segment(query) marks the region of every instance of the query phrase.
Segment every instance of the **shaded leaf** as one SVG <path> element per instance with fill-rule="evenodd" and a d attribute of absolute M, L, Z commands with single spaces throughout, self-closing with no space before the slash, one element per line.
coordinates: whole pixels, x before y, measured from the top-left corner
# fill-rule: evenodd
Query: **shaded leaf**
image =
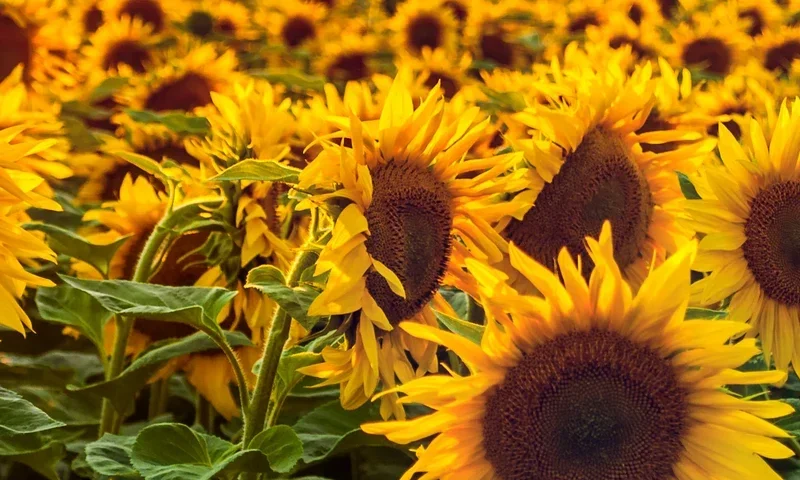
<path fill-rule="evenodd" d="M 51 418 L 43 411 L 39 409 L 16 393 L 12 391 L 0 387 L 0 436 L 15 435 L 29 433 L 39 432 L 63 426 L 65 424 Z"/>
<path fill-rule="evenodd" d="M 291 427 L 284 425 L 277 425 L 263 431 L 254 437 L 248 448 L 259 450 L 266 455 L 271 469 L 276 472 L 283 473 L 289 472 L 296 464 L 303 454 L 303 444 L 297 435 Z"/>
<path fill-rule="evenodd" d="M 128 78 L 124 77 L 108 77 L 101 82 L 98 86 L 93 89 L 89 96 L 89 102 L 94 103 L 99 102 L 111 97 L 118 90 L 128 84 Z"/>
<path fill-rule="evenodd" d="M 127 161 L 132 164 L 158 179 L 163 185 L 167 186 L 169 182 L 169 177 L 164 171 L 159 163 L 150 157 L 132 152 L 124 151 L 113 151 L 112 153 Z"/>
<path fill-rule="evenodd" d="M 305 91 L 311 90 L 316 91 L 322 91 L 326 82 L 324 78 L 320 76 L 316 76 L 308 75 L 298 70 L 292 69 L 282 69 L 277 68 L 258 71 L 251 71 L 250 74 L 255 77 L 264 79 L 272 83 L 277 83 L 285 85 L 288 87 Z"/>
<path fill-rule="evenodd" d="M 206 118 L 178 112 L 160 113 L 147 110 L 140 110 L 126 109 L 125 112 L 135 121 L 146 124 L 150 123 L 154 123 L 163 125 L 175 133 L 182 134 L 204 135 L 209 131 L 210 125 Z"/>
<path fill-rule="evenodd" d="M 688 176 L 678 171 L 677 174 L 682 192 L 685 198 L 692 200 L 701 198 Z"/>
<path fill-rule="evenodd" d="M 140 478 L 139 473 L 132 467 L 130 458 L 131 452 L 136 437 L 115 435 L 106 432 L 101 439 L 88 444 L 85 449 L 85 459 L 88 465 L 98 474 L 117 477 L 130 478 Z"/>
<path fill-rule="evenodd" d="M 25 229 L 45 232 L 50 247 L 57 252 L 87 263 L 104 275 L 108 274 L 112 259 L 118 250 L 127 240 L 129 236 L 122 237 L 109 244 L 101 245 L 92 243 L 73 232 L 54 225 L 42 224 L 26 224 Z"/>
<path fill-rule="evenodd" d="M 450 316 L 438 311 L 434 311 L 437 318 L 447 329 L 479 345 L 480 344 L 484 329 L 484 325 L 479 325 L 456 318 Z"/>
<path fill-rule="evenodd" d="M 690 307 L 686 310 L 685 320 L 702 319 L 721 319 L 727 317 L 727 312 L 723 310 L 715 310 L 702 308 Z"/>
<path fill-rule="evenodd" d="M 40 315 L 44 320 L 73 327 L 95 344 L 99 351 L 104 351 L 103 336 L 103 329 L 107 321 L 113 316 L 106 310 L 90 295 L 66 285 L 61 285 L 53 288 L 41 288 L 37 290 L 35 299 Z"/>
<path fill-rule="evenodd" d="M 272 160 L 266 160 L 248 159 L 237 163 L 209 180 L 212 181 L 220 182 L 225 181 L 237 181 L 244 180 L 280 182 L 294 184 L 299 181 L 299 174 L 301 170 L 280 163 Z"/>
<path fill-rule="evenodd" d="M 286 285 L 283 273 L 277 268 L 271 265 L 264 265 L 250 270 L 247 277 L 246 288 L 256 288 L 278 304 L 296 320 L 307 329 L 311 329 L 318 321 L 320 317 L 309 317 L 306 313 L 310 304 L 316 299 L 320 292 L 306 285 L 302 285 L 292 288 Z"/>

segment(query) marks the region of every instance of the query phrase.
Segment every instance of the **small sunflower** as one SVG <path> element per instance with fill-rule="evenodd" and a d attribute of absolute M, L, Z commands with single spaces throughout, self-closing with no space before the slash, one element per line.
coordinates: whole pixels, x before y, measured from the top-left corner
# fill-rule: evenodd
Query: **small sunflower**
<path fill-rule="evenodd" d="M 737 17 L 745 24 L 745 30 L 747 34 L 754 38 L 759 36 L 768 31 L 773 31 L 779 28 L 784 19 L 784 14 L 780 6 L 771 0 L 738 0 L 733 6 Z"/>
<path fill-rule="evenodd" d="M 764 32 L 756 41 L 756 49 L 764 67 L 778 75 L 782 75 L 800 70 L 800 66 L 796 66 L 796 60 L 800 59 L 800 26 L 786 26 L 774 31 L 769 30 Z"/>
<path fill-rule="evenodd" d="M 12 143 L 13 139 L 22 133 L 27 127 L 23 125 L 0 130 L 0 233 L 0 295 L 0 325 L 10 328 L 24 335 L 27 329 L 32 330 L 31 320 L 17 302 L 23 295 L 27 286 L 54 286 L 52 282 L 32 274 L 24 269 L 23 265 L 32 266 L 40 259 L 52 262 L 56 262 L 56 255 L 41 238 L 23 229 L 20 224 L 28 219 L 24 212 L 30 206 L 55 210 L 62 210 L 57 203 L 33 191 L 45 181 L 35 174 L 19 170 L 17 163 L 26 156 L 42 151 L 52 146 L 52 141 L 32 141 Z"/>
<path fill-rule="evenodd" d="M 502 256 L 502 240 L 489 225 L 498 212 L 529 207 L 517 201 L 488 203 L 498 193 L 512 194 L 526 184 L 516 175 L 499 177 L 520 160 L 516 154 L 465 161 L 464 156 L 489 121 L 480 121 L 477 107 L 463 113 L 456 122 L 444 122 L 446 106 L 439 87 L 434 87 L 416 110 L 403 80 L 395 79 L 379 121 L 365 122 L 352 115 L 337 120 L 342 136 L 350 140 L 352 148 L 328 143 L 324 151 L 301 172 L 300 189 L 333 189 L 310 199 L 314 203 L 337 197 L 349 202 L 335 220 L 330 240 L 322 250 L 315 274 L 329 274 L 324 290 L 309 307 L 309 315 L 351 315 L 350 328 L 342 345 L 323 350 L 323 363 L 302 370 L 309 375 L 326 379 L 322 384 L 341 383 L 341 404 L 349 410 L 364 404 L 380 384 L 386 387 L 438 368 L 433 344 L 412 338 L 395 327 L 402 319 L 435 326 L 436 320 L 428 302 L 447 303 L 437 292 L 443 281 L 469 287 L 460 265 L 465 254 L 498 261 Z M 403 417 L 403 409 L 393 404 L 391 394 L 381 402 L 381 415 Z M 472 179 L 456 178 L 467 171 L 476 173 Z"/>
<path fill-rule="evenodd" d="M 468 79 L 467 73 L 472 63 L 472 57 L 467 52 L 460 56 L 455 56 L 442 49 L 432 50 L 424 47 L 419 57 L 410 57 L 405 61 L 399 63 L 402 69 L 406 65 L 412 72 L 419 72 L 413 77 L 425 93 L 438 84 L 445 98 L 450 100 L 459 92 Z M 416 92 L 417 88 L 411 88 Z"/>
<path fill-rule="evenodd" d="M 143 23 L 139 18 L 131 18 L 126 16 L 121 20 L 110 20 L 106 22 L 93 34 L 89 37 L 88 43 L 82 50 L 81 71 L 88 72 L 98 70 L 110 76 L 122 76 L 129 77 L 135 74 L 141 74 L 153 67 L 157 56 L 157 45 L 162 38 L 153 34 L 151 25 Z"/>
<path fill-rule="evenodd" d="M 611 15 L 608 21 L 602 26 L 590 26 L 586 28 L 587 39 L 586 48 L 596 45 L 608 46 L 613 49 L 629 48 L 634 58 L 640 61 L 657 58 L 662 55 L 665 47 L 656 24 L 643 21 L 638 24 L 623 15 Z"/>
<path fill-rule="evenodd" d="M 377 70 L 376 62 L 374 58 L 379 48 L 379 41 L 375 34 L 371 33 L 363 21 L 351 21 L 343 24 L 333 23 L 331 27 L 324 30 L 322 44 L 322 52 L 315 64 L 316 71 L 325 76 L 330 82 L 344 82 L 366 80 Z"/>
<path fill-rule="evenodd" d="M 327 9 L 321 4 L 303 2 L 299 0 L 287 0 L 269 7 L 266 11 L 261 13 L 261 23 L 265 24 L 274 43 L 281 45 L 290 50 L 304 48 L 313 50 L 319 46 L 324 20 L 327 15 Z"/>
<path fill-rule="evenodd" d="M 696 250 L 691 243 L 651 272 L 635 296 L 623 278 L 613 251 L 611 232 L 606 223 L 598 241 L 588 237 L 588 253 L 595 266 L 587 283 L 566 248 L 558 256 L 558 273 L 553 273 L 512 246 L 510 252 L 513 265 L 536 286 L 543 296 L 523 295 L 507 285 L 505 275 L 468 258 L 467 265 L 481 283 L 481 295 L 488 303 L 486 328 L 480 346 L 452 333 L 408 322 L 400 325 L 410 336 L 441 344 L 461 357 L 471 370 L 467 376 L 432 376 L 415 380 L 390 391 L 404 393 L 401 403 L 421 403 L 434 411 L 411 420 L 364 424 L 362 430 L 404 444 L 435 436 L 428 446 L 416 449 L 418 460 L 401 479 L 437 479 L 456 478 L 517 480 L 534 479 L 661 479 L 704 480 L 712 478 L 780 479 L 762 457 L 782 459 L 792 456 L 792 451 L 773 438 L 787 438 L 790 434 L 764 420 L 790 414 L 794 409 L 780 401 L 750 401 L 734 397 L 722 389 L 727 384 L 780 383 L 786 379 L 785 372 L 734 370 L 759 352 L 752 339 L 729 345 L 726 340 L 749 329 L 746 324 L 730 321 L 683 320 L 689 295 L 690 265 Z"/>
<path fill-rule="evenodd" d="M 507 20 L 505 17 L 511 14 L 513 5 L 508 2 L 493 4 L 489 2 L 474 3 L 464 29 L 464 41 L 474 58 L 501 68 L 513 68 L 531 64 L 530 57 L 518 41 L 522 35 L 520 23 Z"/>
<path fill-rule="evenodd" d="M 68 11 L 73 23 L 80 26 L 80 33 L 84 36 L 89 36 L 95 32 L 107 21 L 106 14 L 102 9 L 102 0 L 77 0 L 69 7 Z"/>
<path fill-rule="evenodd" d="M 184 21 L 187 30 L 196 36 L 204 38 L 214 34 L 237 40 L 250 40 L 258 37 L 258 33 L 253 27 L 251 22 L 252 14 L 251 10 L 244 4 L 228 0 L 203 0 L 199 4 L 189 11 Z"/>
<path fill-rule="evenodd" d="M 403 3 L 398 7 L 397 12 L 389 21 L 389 27 L 393 33 L 392 40 L 397 53 L 415 56 L 420 55 L 425 47 L 434 50 L 440 48 L 450 52 L 455 51 L 457 39 L 457 23 L 452 11 L 444 5 L 442 0 L 410 0 Z"/>
<path fill-rule="evenodd" d="M 753 120 L 745 143 L 749 147 L 744 150 L 724 124 L 719 127 L 721 165 L 706 167 L 697 188 L 702 200 L 687 200 L 686 207 L 692 224 L 698 231 L 706 234 L 700 243 L 698 256 L 693 269 L 711 274 L 692 285 L 692 295 L 695 302 L 706 305 L 730 298 L 729 317 L 736 321 L 751 321 L 754 333 L 759 335 L 766 356 L 772 355 L 777 368 L 786 370 L 790 363 L 796 371 L 800 366 L 800 350 L 794 341 L 800 334 L 800 274 L 798 242 L 800 211 L 800 143 L 796 137 L 800 122 L 800 100 L 794 99 L 790 109 L 783 103 L 768 145 L 761 127 Z"/>
<path fill-rule="evenodd" d="M 738 28 L 737 23 L 731 20 L 729 12 L 721 5 L 710 12 L 697 12 L 693 14 L 690 21 L 681 23 L 669 31 L 674 41 L 672 48 L 672 60 L 675 65 L 684 66 L 697 69 L 715 76 L 723 77 L 731 72 L 742 60 L 744 52 L 750 43 L 750 37 Z"/>
<path fill-rule="evenodd" d="M 159 33 L 170 30 L 173 22 L 179 20 L 189 8 L 189 4 L 184 0 L 102 0 L 102 9 L 105 14 L 105 20 L 118 19 L 125 17 L 136 19 L 145 24 L 149 25 L 154 33 Z"/>
<path fill-rule="evenodd" d="M 622 15 L 635 25 L 644 27 L 649 26 L 660 26 L 664 21 L 664 17 L 662 14 L 660 1 L 655 0 L 617 0 L 609 8 L 613 16 Z"/>
<path fill-rule="evenodd" d="M 573 81 L 573 91 L 562 100 L 554 98 L 551 105 L 536 105 L 517 115 L 516 119 L 534 130 L 534 138 L 512 142 L 513 146 L 523 151 L 541 179 L 530 185 L 537 194 L 534 207 L 520 220 L 511 220 L 503 235 L 543 265 L 552 265 L 563 246 L 575 255 L 585 252 L 584 237 L 598 234 L 604 221 L 610 220 L 616 227 L 614 242 L 617 261 L 629 280 L 639 283 L 650 268 L 691 238 L 693 234 L 678 223 L 677 218 L 682 212 L 682 195 L 675 171 L 694 172 L 710 149 L 697 133 L 672 129 L 636 133 L 645 123 L 655 102 L 650 63 L 627 76 L 616 64 L 595 72 L 583 70 L 579 76 L 565 72 L 565 82 Z M 683 142 L 687 143 L 667 153 L 643 152 L 640 143 Z M 584 273 L 588 274 L 592 262 L 585 262 Z"/>

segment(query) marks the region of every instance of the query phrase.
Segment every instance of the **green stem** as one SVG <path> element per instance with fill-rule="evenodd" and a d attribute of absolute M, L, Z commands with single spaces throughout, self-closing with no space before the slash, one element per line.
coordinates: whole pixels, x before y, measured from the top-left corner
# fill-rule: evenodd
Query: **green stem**
<path fill-rule="evenodd" d="M 160 406 L 161 390 L 165 388 L 166 380 L 159 380 L 150 384 L 149 389 L 148 412 L 148 420 L 151 420 L 157 417 L 160 413 Z"/>
<path fill-rule="evenodd" d="M 201 426 L 205 429 L 207 433 L 211 433 L 208 427 L 209 412 L 211 407 L 209 401 L 198 392 L 197 391 L 197 395 L 195 405 L 195 425 Z"/>
<path fill-rule="evenodd" d="M 165 215 L 157 225 L 146 242 L 136 266 L 132 280 L 136 282 L 147 282 L 151 273 L 154 260 L 164 240 L 170 232 L 170 215 Z M 125 354 L 129 335 L 133 328 L 134 318 L 117 317 L 115 340 L 107 380 L 115 379 L 122 371 L 125 360 Z M 103 402 L 101 409 L 101 418 L 99 436 L 102 436 L 105 432 L 118 433 L 119 422 L 115 422 L 115 411 L 107 398 Z"/>
<path fill-rule="evenodd" d="M 243 418 L 243 422 L 247 424 L 246 409 L 250 402 L 249 394 L 249 390 L 244 372 L 238 357 L 227 342 L 223 339 L 219 344 L 220 348 L 222 349 L 233 368 L 237 381 L 237 385 Z"/>
<path fill-rule="evenodd" d="M 266 344 L 261 357 L 261 365 L 244 427 L 243 446 L 247 447 L 256 434 L 263 430 L 271 397 L 278 366 L 284 346 L 289 336 L 292 317 L 281 308 L 277 308 L 269 330 Z M 287 286 L 295 287 L 302 272 L 316 260 L 316 253 L 304 249 L 296 258 L 287 276 Z"/>

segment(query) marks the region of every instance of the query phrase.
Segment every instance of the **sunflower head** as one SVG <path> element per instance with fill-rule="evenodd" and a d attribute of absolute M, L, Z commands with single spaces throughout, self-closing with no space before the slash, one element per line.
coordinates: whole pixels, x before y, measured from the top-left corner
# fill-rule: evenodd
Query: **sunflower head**
<path fill-rule="evenodd" d="M 322 32 L 322 54 L 316 64 L 317 71 L 333 82 L 340 82 L 359 81 L 368 79 L 376 69 L 374 57 L 379 47 L 379 41 L 375 34 L 370 32 L 365 22 L 361 20 L 353 20 L 340 24 L 332 23 Z"/>
<path fill-rule="evenodd" d="M 246 5 L 228 0 L 204 0 L 197 6 L 189 11 L 183 22 L 189 32 L 198 37 L 205 38 L 215 35 L 241 40 L 247 40 L 257 38 L 258 32 L 252 28 L 251 21 L 252 13 Z"/>
<path fill-rule="evenodd" d="M 89 37 L 89 42 L 82 50 L 82 70 L 86 72 L 100 71 L 112 76 L 121 76 L 128 77 L 145 72 L 148 68 L 152 67 L 157 55 L 157 49 L 156 45 L 162 38 L 152 33 L 152 28 L 137 18 L 126 17 L 121 20 L 110 20 L 98 28 L 96 32 Z"/>
<path fill-rule="evenodd" d="M 127 17 L 131 19 L 138 19 L 141 23 L 149 25 L 153 32 L 158 33 L 170 30 L 172 22 L 181 18 L 189 7 L 188 3 L 183 0 L 101 0 L 105 21 Z"/>
<path fill-rule="evenodd" d="M 411 0 L 400 5 L 396 14 L 389 20 L 389 25 L 394 34 L 393 41 L 395 45 L 395 49 L 399 54 L 420 55 L 422 51 L 426 47 L 433 50 L 440 48 L 450 51 L 454 50 L 457 37 L 457 22 L 451 10 L 443 5 L 441 0 L 430 1 L 420 0 Z"/>
<path fill-rule="evenodd" d="M 589 256 L 595 266 L 587 282 L 566 249 L 559 253 L 557 274 L 510 246 L 511 264 L 534 284 L 542 296 L 522 295 L 507 284 L 508 276 L 469 258 L 466 263 L 480 283 L 480 297 L 487 308 L 486 326 L 480 346 L 449 332 L 410 323 L 400 324 L 408 334 L 444 345 L 462 358 L 471 373 L 465 376 L 435 376 L 414 380 L 393 390 L 406 394 L 401 403 L 421 403 L 435 411 L 412 420 L 362 425 L 366 433 L 385 434 L 389 439 L 403 444 L 436 435 L 427 447 L 417 450 L 418 461 L 402 478 L 406 480 L 421 472 L 430 477 L 527 479 L 534 478 L 632 478 L 641 479 L 686 478 L 699 480 L 735 471 L 740 478 L 778 478 L 758 454 L 770 458 L 787 458 L 793 452 L 771 437 L 787 437 L 787 433 L 758 417 L 784 416 L 793 409 L 779 401 L 749 402 L 726 394 L 719 388 L 728 383 L 749 384 L 784 381 L 785 372 L 741 372 L 732 370 L 759 352 L 752 340 L 726 345 L 727 338 L 747 330 L 748 326 L 732 321 L 683 321 L 689 294 L 689 274 L 696 247 L 691 243 L 649 274 L 636 295 L 622 277 L 614 255 L 610 229 L 605 224 L 598 240 L 587 238 Z"/>
<path fill-rule="evenodd" d="M 777 30 L 773 30 L 765 31 L 756 41 L 756 47 L 762 62 L 763 67 L 777 75 L 797 72 L 799 68 L 795 65 L 796 60 L 800 59 L 800 26 L 793 26 L 789 27 L 782 27 Z"/>
<path fill-rule="evenodd" d="M 324 6 L 318 3 L 309 3 L 298 0 L 290 0 L 272 5 L 265 6 L 258 16 L 260 23 L 266 26 L 271 37 L 276 44 L 282 45 L 290 51 L 303 48 L 312 50 L 318 47 L 323 27 L 323 23 L 329 11 Z"/>
<path fill-rule="evenodd" d="M 710 12 L 698 12 L 692 15 L 691 20 L 680 24 L 670 32 L 674 40 L 672 56 L 674 64 L 701 70 L 714 76 L 723 77 L 729 73 L 741 62 L 742 54 L 750 43 L 750 38 L 738 27 L 737 22 L 731 20 L 729 12 L 721 5 Z"/>

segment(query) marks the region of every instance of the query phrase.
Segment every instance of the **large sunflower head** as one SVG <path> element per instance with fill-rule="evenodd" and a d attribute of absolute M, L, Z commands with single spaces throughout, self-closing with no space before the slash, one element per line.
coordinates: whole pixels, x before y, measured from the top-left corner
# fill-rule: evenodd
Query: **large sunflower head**
<path fill-rule="evenodd" d="M 457 22 L 451 10 L 445 6 L 443 1 L 410 0 L 400 5 L 396 13 L 389 21 L 389 26 L 393 33 L 392 40 L 397 53 L 415 56 L 420 55 L 425 47 L 432 49 L 441 48 L 451 52 L 455 50 L 457 38 Z"/>
<path fill-rule="evenodd" d="M 157 44 L 163 38 L 153 34 L 151 25 L 143 23 L 139 18 L 131 18 L 126 16 L 121 20 L 109 20 L 100 27 L 89 38 L 89 42 L 82 50 L 81 70 L 85 72 L 91 72 L 97 70 L 112 75 L 129 77 L 138 74 L 142 74 L 150 68 L 154 67 L 154 62 L 157 57 Z"/>
<path fill-rule="evenodd" d="M 516 116 L 517 120 L 533 129 L 531 138 L 512 142 L 535 168 L 538 179 L 530 187 L 536 195 L 535 205 L 521 220 L 513 219 L 504 230 L 503 235 L 543 265 L 552 265 L 563 246 L 575 255 L 585 253 L 584 236 L 597 235 L 604 221 L 609 220 L 615 225 L 614 249 L 618 263 L 630 280 L 639 283 L 653 262 L 659 263 L 693 235 L 676 221 L 682 210 L 681 202 L 682 195 L 675 171 L 693 172 L 713 146 L 697 141 L 702 137 L 694 132 L 671 129 L 640 132 L 656 102 L 653 93 L 655 86 L 649 62 L 628 76 L 615 64 L 598 71 L 564 72 L 562 81 L 573 90 L 563 100 L 553 99 L 551 105 L 534 105 Z M 667 153 L 642 150 L 641 143 L 661 144 L 670 142 L 686 142 L 678 148 Z M 591 260 L 584 263 L 584 274 L 591 270 Z"/>
<path fill-rule="evenodd" d="M 680 23 L 676 28 L 671 29 L 670 33 L 673 38 L 672 53 L 671 57 L 674 64 L 700 70 L 712 76 L 723 77 L 732 71 L 742 60 L 744 51 L 750 43 L 750 37 L 740 29 L 738 23 L 730 18 L 729 11 L 721 6 L 709 12 L 697 12 L 692 15 L 690 21 Z"/>
<path fill-rule="evenodd" d="M 786 370 L 791 362 L 796 371 L 800 365 L 800 348 L 794 341 L 800 334 L 800 243 L 798 239 L 800 212 L 800 142 L 796 137 L 800 122 L 800 100 L 795 99 L 790 108 L 783 103 L 769 144 L 760 125 L 752 119 L 744 149 L 724 124 L 719 127 L 721 165 L 707 166 L 695 183 L 701 199 L 687 201 L 687 209 L 693 226 L 705 235 L 701 241 L 694 270 L 711 273 L 693 285 L 693 301 L 708 305 L 730 297 L 730 318 L 737 321 L 750 321 L 754 327 L 753 332 L 759 335 L 766 355 L 772 355 L 778 368 Z"/>
<path fill-rule="evenodd" d="M 780 478 L 762 458 L 788 458 L 793 452 L 772 437 L 786 438 L 789 434 L 763 419 L 787 415 L 793 408 L 780 401 L 747 401 L 721 390 L 727 384 L 777 383 L 786 380 L 785 372 L 734 371 L 759 351 L 752 339 L 730 345 L 727 339 L 748 329 L 747 325 L 732 321 L 683 320 L 689 295 L 690 265 L 696 249 L 690 244 L 652 272 L 634 296 L 615 260 L 610 230 L 604 227 L 599 240 L 587 239 L 589 255 L 595 267 L 587 281 L 567 250 L 560 252 L 556 274 L 512 246 L 509 250 L 514 267 L 536 285 L 542 296 L 524 295 L 509 287 L 504 274 L 468 258 L 467 265 L 481 283 L 481 297 L 488 303 L 486 326 L 480 346 L 456 335 L 413 323 L 400 324 L 409 335 L 441 344 L 460 356 L 469 368 L 469 374 L 420 378 L 391 391 L 404 393 L 401 403 L 423 403 L 435 412 L 411 420 L 366 424 L 361 429 L 404 444 L 435 436 L 426 447 L 417 449 L 418 461 L 401 479 L 408 480 L 423 472 L 423 478 L 542 479 L 668 479 L 705 480 L 711 478 Z"/>
<path fill-rule="evenodd" d="M 327 383 L 341 383 L 341 398 L 344 408 L 356 408 L 370 397 L 380 383 L 387 387 L 394 386 L 396 379 L 407 380 L 416 374 L 437 370 L 434 345 L 417 341 L 395 327 L 402 319 L 435 326 L 436 322 L 428 303 L 445 301 L 437 295 L 443 281 L 460 285 L 468 283 L 460 266 L 466 254 L 499 261 L 504 243 L 490 225 L 504 211 L 526 209 L 531 203 L 504 199 L 525 186 L 518 172 L 504 177 L 498 176 L 512 169 L 520 157 L 514 154 L 465 161 L 465 154 L 483 132 L 488 119 L 481 121 L 477 107 L 462 113 L 458 121 L 444 122 L 446 106 L 439 87 L 435 87 L 416 109 L 403 81 L 394 81 L 379 121 L 364 122 L 353 115 L 336 120 L 344 140 L 348 140 L 349 146 L 326 145 L 325 150 L 301 172 L 300 189 L 324 192 L 309 199 L 314 203 L 331 200 L 342 208 L 333 225 L 332 236 L 320 254 L 315 274 L 327 273 L 326 287 L 309 308 L 310 315 L 346 315 L 351 319 L 345 341 L 339 348 L 327 348 L 323 353 L 325 362 L 305 370 L 308 374 L 327 379 Z M 380 408 L 384 417 L 404 415 L 388 396 Z M 475 173 L 470 179 L 458 178 L 465 172 Z"/>

